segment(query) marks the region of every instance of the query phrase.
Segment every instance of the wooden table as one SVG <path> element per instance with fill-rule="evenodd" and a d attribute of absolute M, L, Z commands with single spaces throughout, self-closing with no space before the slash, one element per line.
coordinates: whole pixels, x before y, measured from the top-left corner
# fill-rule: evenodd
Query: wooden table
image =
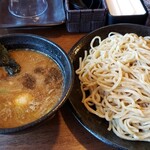
<path fill-rule="evenodd" d="M 32 128 L 32 130 L 28 130 L 23 132 L 21 132 L 14 134 L 4 135 L 0 135 L 0 150 L 87 150 L 85 149 L 92 150 L 112 150 L 112 148 L 98 140 L 94 137 L 80 125 L 80 124 L 74 117 L 67 105 L 65 104 L 56 114 L 53 118 L 45 122 L 41 125 L 37 127 Z M 28 33 L 40 35 L 56 43 L 60 46 L 67 52 L 68 52 L 73 45 L 82 37 L 86 34 L 76 33 L 68 33 L 64 25 L 60 26 L 51 27 L 47 28 L 31 29 L 18 29 L 0 30 L 0 35 L 8 33 Z"/>

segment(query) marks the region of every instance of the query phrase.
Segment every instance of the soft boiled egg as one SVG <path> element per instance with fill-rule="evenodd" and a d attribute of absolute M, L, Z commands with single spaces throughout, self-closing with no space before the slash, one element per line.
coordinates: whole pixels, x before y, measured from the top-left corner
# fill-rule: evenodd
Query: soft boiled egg
<path fill-rule="evenodd" d="M 34 98 L 31 94 L 27 93 L 22 93 L 18 95 L 15 99 L 15 105 L 20 106 L 24 106 L 28 105 L 31 101 L 33 101 Z"/>

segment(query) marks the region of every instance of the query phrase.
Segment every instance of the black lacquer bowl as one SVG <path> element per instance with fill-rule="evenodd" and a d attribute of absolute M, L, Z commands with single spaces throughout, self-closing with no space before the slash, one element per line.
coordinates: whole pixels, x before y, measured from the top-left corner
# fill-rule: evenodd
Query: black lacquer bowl
<path fill-rule="evenodd" d="M 108 126 L 108 122 L 104 119 L 99 118 L 96 116 L 88 112 L 84 106 L 81 101 L 82 99 L 82 95 L 80 87 L 80 83 L 77 75 L 75 73 L 75 78 L 74 82 L 73 89 L 69 97 L 69 101 L 71 105 L 74 114 L 77 119 L 83 126 L 86 129 L 93 135 L 100 140 L 109 145 L 118 149 L 147 150 L 150 148 L 150 143 L 146 142 L 136 142 L 132 141 L 124 140 L 118 137 L 111 131 L 107 131 Z M 139 35 L 144 36 L 150 35 L 150 27 L 142 26 L 143 25 L 127 24 L 115 24 L 117 25 L 112 25 L 100 28 L 88 34 L 80 40 L 74 45 L 70 51 L 69 55 L 70 55 L 74 68 L 74 72 L 79 66 L 79 57 L 83 58 L 84 54 L 84 50 L 89 50 L 90 46 L 90 42 L 93 37 L 97 35 L 98 35 L 103 39 L 107 37 L 108 33 L 113 32 L 118 32 L 123 34 L 128 33 L 135 33 Z"/>
<path fill-rule="evenodd" d="M 25 125 L 13 128 L 9 128 L 5 129 L 4 128 L 0 128 L 0 133 L 14 133 L 18 131 L 20 131 L 27 128 L 32 127 L 42 122 L 47 119 L 52 117 L 56 112 L 65 102 L 71 90 L 74 77 L 73 72 L 73 67 L 71 63 L 70 59 L 65 51 L 56 44 L 53 42 L 48 40 L 43 37 L 31 34 L 7 34 L 9 35 L 4 35 L 0 37 L 0 43 L 4 45 L 8 50 L 11 49 L 15 49 L 24 48 L 33 49 L 39 52 L 41 52 L 47 55 L 57 63 L 62 72 L 64 80 L 63 85 L 63 90 L 62 95 L 60 99 L 53 109 L 45 115 L 35 121 Z"/>

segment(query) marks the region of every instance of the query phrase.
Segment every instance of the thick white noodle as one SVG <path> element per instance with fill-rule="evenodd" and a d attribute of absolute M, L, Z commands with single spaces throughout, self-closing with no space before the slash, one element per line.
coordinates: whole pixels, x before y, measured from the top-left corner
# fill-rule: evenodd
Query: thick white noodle
<path fill-rule="evenodd" d="M 90 44 L 91 48 L 89 52 L 85 51 L 84 58 L 79 58 L 79 67 L 76 71 L 79 77 L 81 84 L 81 88 L 83 95 L 82 101 L 87 109 L 87 110 L 96 115 L 109 121 L 109 125 L 108 130 L 113 130 L 114 133 L 121 138 L 129 140 L 144 141 L 150 141 L 150 36 L 144 37 L 138 36 L 133 33 L 128 33 L 124 35 L 118 33 L 112 32 L 103 40 L 98 36 L 93 38 Z M 98 46 L 94 46 L 95 40 L 99 42 Z M 88 91 L 89 95 L 85 92 Z"/>

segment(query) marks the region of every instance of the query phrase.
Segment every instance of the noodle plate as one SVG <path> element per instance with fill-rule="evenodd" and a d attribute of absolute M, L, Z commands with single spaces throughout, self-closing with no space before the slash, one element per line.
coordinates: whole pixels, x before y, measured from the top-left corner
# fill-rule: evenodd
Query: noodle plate
<path fill-rule="evenodd" d="M 102 40 L 99 36 L 94 37 L 91 42 L 90 45 L 91 48 L 89 52 L 85 51 L 84 58 L 79 58 L 79 67 L 76 71 L 79 77 L 81 84 L 81 88 L 83 95 L 82 101 L 89 112 L 90 112 L 102 118 L 105 118 L 109 123 L 108 130 L 112 130 L 115 134 L 121 138 L 129 140 L 144 141 L 150 141 L 150 36 L 142 37 L 137 35 L 133 33 L 128 33 L 124 35 L 118 34 L 120 33 L 111 32 L 106 39 Z M 99 46 L 94 46 L 95 40 L 99 40 Z"/>

